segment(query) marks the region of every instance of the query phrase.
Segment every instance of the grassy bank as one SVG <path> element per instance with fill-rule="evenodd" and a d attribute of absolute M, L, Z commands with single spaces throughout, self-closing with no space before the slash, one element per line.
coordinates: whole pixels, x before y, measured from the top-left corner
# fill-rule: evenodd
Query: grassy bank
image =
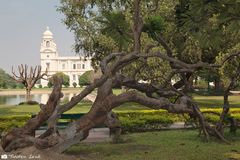
<path fill-rule="evenodd" d="M 194 100 L 198 103 L 201 108 L 217 108 L 222 107 L 223 103 L 223 96 L 204 96 L 194 95 Z M 240 95 L 232 95 L 228 97 L 230 98 L 229 99 L 230 107 L 235 108 L 240 108 Z"/>
<path fill-rule="evenodd" d="M 30 105 L 12 106 L 0 105 L 0 115 L 19 114 L 36 114 L 39 110 L 40 109 L 38 105 Z M 194 98 L 201 108 L 210 108 L 221 109 L 222 107 L 223 97 L 221 96 L 194 96 Z M 115 109 L 113 110 L 118 111 L 123 111 L 142 110 L 147 110 L 148 108 L 144 106 L 140 105 L 136 103 L 126 103 Z M 91 103 L 87 102 L 82 102 L 84 103 L 80 103 L 75 107 L 71 110 L 67 112 L 69 113 L 84 113 L 90 110 Z M 240 108 L 240 96 L 230 96 L 229 98 L 230 102 L 230 106 L 233 108 Z M 116 91 L 114 92 L 118 94 L 122 91 L 118 90 L 114 90 Z"/>
<path fill-rule="evenodd" d="M 23 105 L 16 105 L 12 106 L 0 105 L 0 116 L 7 115 L 19 115 L 30 114 L 34 114 L 38 113 L 40 109 L 39 105 L 29 105 L 25 104 Z M 122 105 L 121 106 L 121 107 L 116 108 L 115 111 L 125 111 L 144 110 L 149 109 L 149 108 L 142 106 L 136 103 L 127 103 Z M 84 113 L 88 112 L 90 108 L 92 103 L 90 102 L 82 102 L 77 105 L 72 109 L 65 113 Z"/>
<path fill-rule="evenodd" d="M 0 96 L 13 95 L 24 95 L 26 94 L 26 90 L 24 89 L 0 89 Z M 52 92 L 52 88 L 33 88 L 31 91 L 32 96 L 34 94 L 47 94 L 45 93 L 50 94 Z M 78 93 L 84 88 L 62 88 L 62 92 L 65 93 Z"/>
<path fill-rule="evenodd" d="M 187 120 L 180 115 L 168 114 L 164 110 L 164 114 L 162 111 L 154 111 L 144 106 L 140 105 L 136 103 L 126 103 L 113 110 L 118 113 L 121 121 L 122 125 L 126 131 L 130 132 L 138 130 L 154 130 L 158 129 L 162 125 L 167 125 L 177 121 L 185 121 Z M 10 128 L 14 126 L 20 126 L 24 124 L 24 121 L 18 121 L 14 118 L 10 118 L 9 123 L 7 120 L 3 120 L 10 116 L 19 115 L 19 116 L 28 117 L 39 112 L 40 108 L 38 105 L 30 105 L 10 106 L 0 105 L 0 116 L 2 117 L 2 121 L 0 125 L 0 130 L 5 130 Z M 194 96 L 195 100 L 200 104 L 202 111 L 211 111 L 219 113 L 222 111 L 222 96 Z M 240 105 L 239 96 L 230 96 L 230 103 L 235 105 L 230 110 L 231 115 L 238 120 L 240 120 Z M 84 113 L 88 112 L 91 106 L 91 102 L 84 101 L 80 103 L 76 106 L 67 112 L 65 113 Z M 214 123 L 219 120 L 219 116 L 206 114 L 206 119 Z M 120 90 L 115 90 L 115 93 L 118 94 L 122 91 Z"/>
<path fill-rule="evenodd" d="M 216 141 L 204 142 L 197 136 L 198 132 L 194 130 L 185 130 L 183 131 L 180 130 L 176 131 L 171 131 L 151 132 L 130 134 L 124 135 L 124 139 L 128 142 L 120 144 L 101 143 L 95 144 L 82 144 L 76 145 L 67 150 L 66 154 L 76 155 L 75 156 L 81 159 L 90 160 L 219 160 L 236 159 L 240 159 L 240 133 L 234 137 L 228 137 L 235 141 L 230 145 L 224 144 Z"/>

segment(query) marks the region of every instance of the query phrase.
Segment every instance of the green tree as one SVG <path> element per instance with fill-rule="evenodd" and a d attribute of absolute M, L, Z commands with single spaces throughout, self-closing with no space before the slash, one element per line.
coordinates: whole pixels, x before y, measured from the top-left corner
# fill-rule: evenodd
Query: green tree
<path fill-rule="evenodd" d="M 47 85 L 49 87 L 47 88 L 52 88 L 53 87 L 53 83 L 51 79 L 52 78 L 50 78 Z"/>
<path fill-rule="evenodd" d="M 2 69 L 0 69 L 0 88 L 16 88 L 17 84 L 12 78 L 9 74 L 8 74 Z"/>
<path fill-rule="evenodd" d="M 201 52 L 200 60 L 204 62 L 212 63 L 216 63 L 216 58 L 220 52 L 223 53 L 236 45 L 239 41 L 239 20 L 235 18 L 239 16 L 239 11 L 240 5 L 239 1 L 235 0 L 231 1 L 227 0 L 219 1 L 185 0 L 180 0 L 180 3 L 176 7 L 176 22 L 179 29 L 183 33 L 188 37 L 192 37 L 196 41 Z M 218 72 L 212 70 L 210 74 L 206 69 L 205 75 L 209 75 L 206 77 L 214 77 L 213 81 L 215 85 L 215 90 L 221 90 L 221 81 L 220 76 Z"/>
<path fill-rule="evenodd" d="M 77 83 L 76 82 L 72 82 L 74 83 L 72 84 L 75 89 L 77 85 Z"/>
<path fill-rule="evenodd" d="M 84 86 L 89 85 L 91 83 L 91 79 L 93 76 L 93 72 L 95 71 L 87 71 L 80 76 L 79 77 L 79 84 L 81 87 Z"/>
<path fill-rule="evenodd" d="M 53 85 L 53 78 L 55 76 L 63 79 L 63 83 L 64 87 L 69 87 L 70 83 L 70 79 L 68 75 L 67 75 L 62 72 L 57 72 L 56 74 L 52 75 L 51 79 L 50 77 L 49 79 L 48 86 L 50 89 Z"/>

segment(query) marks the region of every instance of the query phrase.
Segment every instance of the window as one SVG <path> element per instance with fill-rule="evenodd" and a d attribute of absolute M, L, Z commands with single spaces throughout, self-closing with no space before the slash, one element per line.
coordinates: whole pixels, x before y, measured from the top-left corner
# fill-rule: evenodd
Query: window
<path fill-rule="evenodd" d="M 62 68 L 64 71 L 65 67 L 65 63 L 62 64 Z"/>
<path fill-rule="evenodd" d="M 50 42 L 48 41 L 46 41 L 46 47 L 50 47 Z"/>
<path fill-rule="evenodd" d="M 85 69 L 85 64 L 82 64 L 82 69 Z"/>
<path fill-rule="evenodd" d="M 73 69 L 76 69 L 76 64 L 73 64 Z"/>
<path fill-rule="evenodd" d="M 73 75 L 73 81 L 77 80 L 76 79 L 76 75 Z"/>
<path fill-rule="evenodd" d="M 77 69 L 81 69 L 81 64 L 77 64 Z"/>
<path fill-rule="evenodd" d="M 49 55 L 47 55 L 47 58 L 49 58 Z"/>
<path fill-rule="evenodd" d="M 50 66 L 50 63 L 46 63 L 47 70 L 49 70 Z"/>

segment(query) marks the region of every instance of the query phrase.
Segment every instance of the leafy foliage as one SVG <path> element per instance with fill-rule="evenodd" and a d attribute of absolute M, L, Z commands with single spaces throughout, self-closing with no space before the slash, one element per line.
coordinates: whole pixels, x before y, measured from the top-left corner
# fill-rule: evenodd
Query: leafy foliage
<path fill-rule="evenodd" d="M 152 16 L 150 17 L 149 17 L 146 19 L 142 30 L 144 31 L 142 32 L 146 32 L 149 36 L 150 37 L 154 39 L 156 39 L 156 34 L 158 34 L 162 32 L 163 32 L 164 28 L 165 30 L 164 19 L 160 16 Z"/>
<path fill-rule="evenodd" d="M 93 76 L 93 72 L 95 71 L 87 71 L 80 76 L 79 77 L 79 85 L 81 86 L 85 86 L 90 84 L 91 83 L 91 79 Z"/>
<path fill-rule="evenodd" d="M 219 70 L 219 73 L 225 84 L 228 84 L 230 80 L 236 76 L 239 71 L 240 73 L 240 58 L 239 56 L 236 56 L 232 57 L 227 61 L 223 64 Z M 237 44 L 237 45 L 230 49 L 229 49 L 224 53 L 225 52 L 220 52 L 218 58 L 217 56 L 217 61 L 220 65 L 225 58 L 231 54 L 236 53 L 238 53 L 240 50 L 240 43 Z M 239 79 L 238 81 L 235 83 L 239 83 Z"/>
<path fill-rule="evenodd" d="M 102 26 L 101 30 L 100 28 L 102 34 L 106 36 L 111 38 L 119 48 L 119 50 L 126 50 L 128 47 L 131 40 L 129 33 L 130 31 L 129 26 L 130 28 L 130 26 L 126 20 L 126 19 L 125 15 L 121 12 L 115 12 L 105 11 L 107 12 L 103 12 L 102 16 L 100 16 L 97 20 Z"/>
<path fill-rule="evenodd" d="M 202 48 L 207 48 L 211 47 L 213 49 L 221 49 L 228 48 L 232 46 L 232 42 L 237 40 L 239 36 L 239 30 L 237 26 L 239 26 L 239 19 L 235 18 L 239 16 L 240 4 L 238 0 L 231 0 L 233 1 L 225 0 L 220 1 L 196 0 L 180 0 L 179 4 L 176 8 L 176 18 L 178 26 L 183 30 L 189 32 L 198 39 Z"/>
<path fill-rule="evenodd" d="M 3 69 L 0 69 L 0 88 L 16 88 L 18 85 L 11 77 L 10 75 L 6 73 Z"/>
<path fill-rule="evenodd" d="M 56 74 L 52 75 L 52 76 L 50 79 L 49 77 L 48 87 L 52 87 L 53 86 L 53 76 L 56 76 L 63 79 L 63 84 L 65 87 L 69 87 L 69 83 L 70 79 L 68 75 L 67 75 L 62 72 L 57 72 Z"/>
<path fill-rule="evenodd" d="M 74 83 L 72 84 L 75 89 L 77 85 L 77 83 L 76 82 L 72 82 Z"/>

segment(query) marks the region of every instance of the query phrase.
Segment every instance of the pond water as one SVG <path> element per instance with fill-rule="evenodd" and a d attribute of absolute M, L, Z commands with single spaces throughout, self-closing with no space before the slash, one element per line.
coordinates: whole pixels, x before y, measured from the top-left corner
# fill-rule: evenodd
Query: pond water
<path fill-rule="evenodd" d="M 1 95 L 0 98 L 0 105 L 16 105 L 20 103 L 20 102 L 24 102 L 26 98 L 26 97 L 27 96 L 18 94 L 16 95 Z M 37 102 L 45 104 L 46 103 L 48 99 L 50 94 L 43 93 L 45 94 L 32 94 L 32 99 L 33 101 L 37 101 Z M 78 93 L 64 93 L 64 97 L 60 99 L 62 100 L 60 101 L 69 101 L 72 97 L 76 95 Z"/>

